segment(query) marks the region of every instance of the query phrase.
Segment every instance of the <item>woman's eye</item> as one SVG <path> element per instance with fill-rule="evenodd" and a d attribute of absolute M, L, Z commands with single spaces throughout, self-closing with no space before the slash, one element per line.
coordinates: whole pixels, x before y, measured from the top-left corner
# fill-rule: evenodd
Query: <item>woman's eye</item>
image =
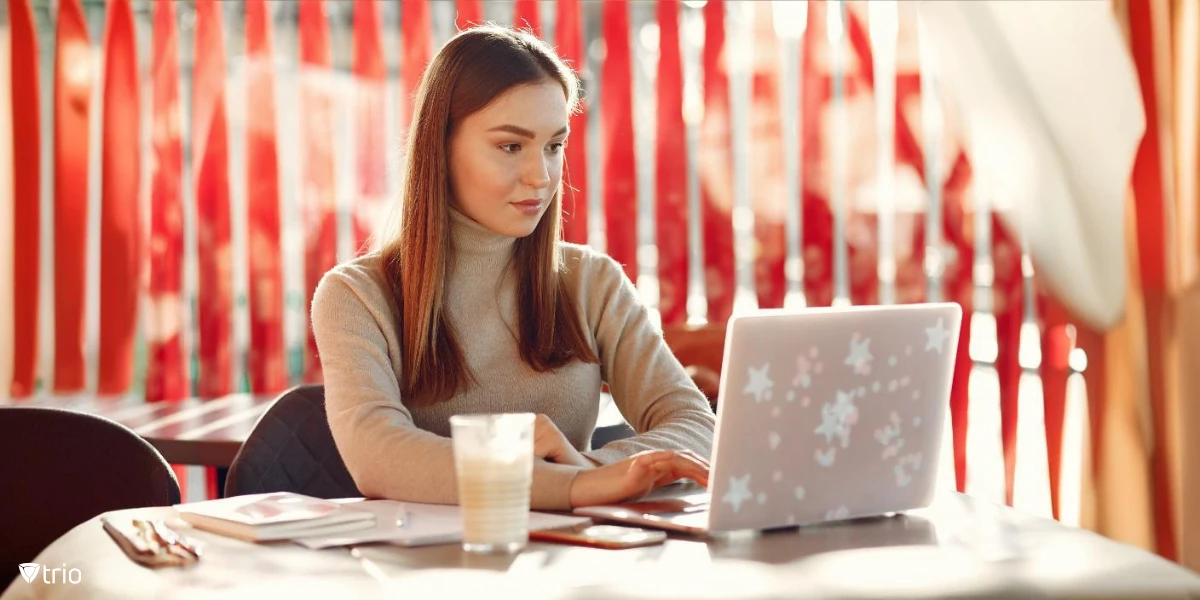
<path fill-rule="evenodd" d="M 557 154 L 561 152 L 565 146 L 565 143 L 561 142 L 557 142 L 549 145 L 549 150 L 551 154 Z"/>
<path fill-rule="evenodd" d="M 521 145 L 516 143 L 512 143 L 508 144 L 503 144 L 499 148 L 508 153 L 512 154 L 517 152 L 521 150 Z"/>

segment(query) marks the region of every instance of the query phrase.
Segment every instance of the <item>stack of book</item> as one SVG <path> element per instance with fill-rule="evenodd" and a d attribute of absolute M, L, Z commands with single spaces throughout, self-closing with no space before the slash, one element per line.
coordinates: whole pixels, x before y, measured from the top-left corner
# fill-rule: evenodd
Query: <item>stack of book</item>
<path fill-rule="evenodd" d="M 372 512 L 354 509 L 354 505 L 285 492 L 248 495 L 209 501 L 177 505 L 174 507 L 184 521 L 199 529 L 251 542 L 264 542 L 340 535 L 374 526 L 376 517 Z"/>

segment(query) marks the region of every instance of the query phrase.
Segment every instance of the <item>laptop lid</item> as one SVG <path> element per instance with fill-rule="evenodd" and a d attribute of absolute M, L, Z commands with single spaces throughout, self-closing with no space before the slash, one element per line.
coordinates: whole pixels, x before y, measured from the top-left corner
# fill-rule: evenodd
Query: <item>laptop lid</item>
<path fill-rule="evenodd" d="M 722 369 L 710 484 L 711 500 L 708 526 L 711 531 L 762 529 L 898 512 L 927 506 L 933 497 L 961 321 L 961 307 L 952 303 L 761 311 L 735 316 L 729 320 Z"/>

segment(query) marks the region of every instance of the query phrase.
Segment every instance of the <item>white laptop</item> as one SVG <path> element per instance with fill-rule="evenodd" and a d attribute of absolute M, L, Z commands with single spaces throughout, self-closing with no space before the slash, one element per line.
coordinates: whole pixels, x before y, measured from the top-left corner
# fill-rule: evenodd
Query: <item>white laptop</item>
<path fill-rule="evenodd" d="M 660 494 L 636 503 L 575 509 L 577 514 L 692 533 L 716 533 L 743 530 L 760 530 L 897 513 L 928 506 L 933 498 L 961 322 L 961 307 L 950 303 L 789 310 L 762 310 L 729 319 L 720 384 L 717 420 L 708 493 Z"/>

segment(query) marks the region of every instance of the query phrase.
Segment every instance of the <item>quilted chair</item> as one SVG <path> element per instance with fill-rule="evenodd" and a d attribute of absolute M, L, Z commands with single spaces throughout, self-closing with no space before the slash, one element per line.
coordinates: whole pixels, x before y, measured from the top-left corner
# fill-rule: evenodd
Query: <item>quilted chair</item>
<path fill-rule="evenodd" d="M 0 408 L 0 478 L 4 491 L 0 496 L 0 592 L 9 584 L 18 572 L 16 564 L 32 561 L 49 544 L 75 527 L 102 513 L 114 510 L 152 506 L 170 506 L 180 502 L 180 490 L 173 471 L 157 450 L 127 427 L 103 417 L 53 408 L 15 406 Z"/>
<path fill-rule="evenodd" d="M 324 388 L 320 385 L 302 385 L 285 392 L 260 419 L 234 459 L 229 471 L 225 487 L 225 496 L 286 491 L 324 498 L 361 497 L 337 450 L 329 428 L 324 405 Z M 624 423 L 597 429 L 593 434 L 592 447 L 597 448 L 611 441 L 633 435 L 633 429 Z"/>
<path fill-rule="evenodd" d="M 599 427 L 594 430 L 591 440 L 591 448 L 597 448 L 602 447 L 610 442 L 633 436 L 636 432 L 631 426 L 626 423 L 617 424 Z"/>
<path fill-rule="evenodd" d="M 232 462 L 225 485 L 225 496 L 285 491 L 323 498 L 361 497 L 337 450 L 326 417 L 323 385 L 303 385 L 284 392 L 262 416 Z"/>

